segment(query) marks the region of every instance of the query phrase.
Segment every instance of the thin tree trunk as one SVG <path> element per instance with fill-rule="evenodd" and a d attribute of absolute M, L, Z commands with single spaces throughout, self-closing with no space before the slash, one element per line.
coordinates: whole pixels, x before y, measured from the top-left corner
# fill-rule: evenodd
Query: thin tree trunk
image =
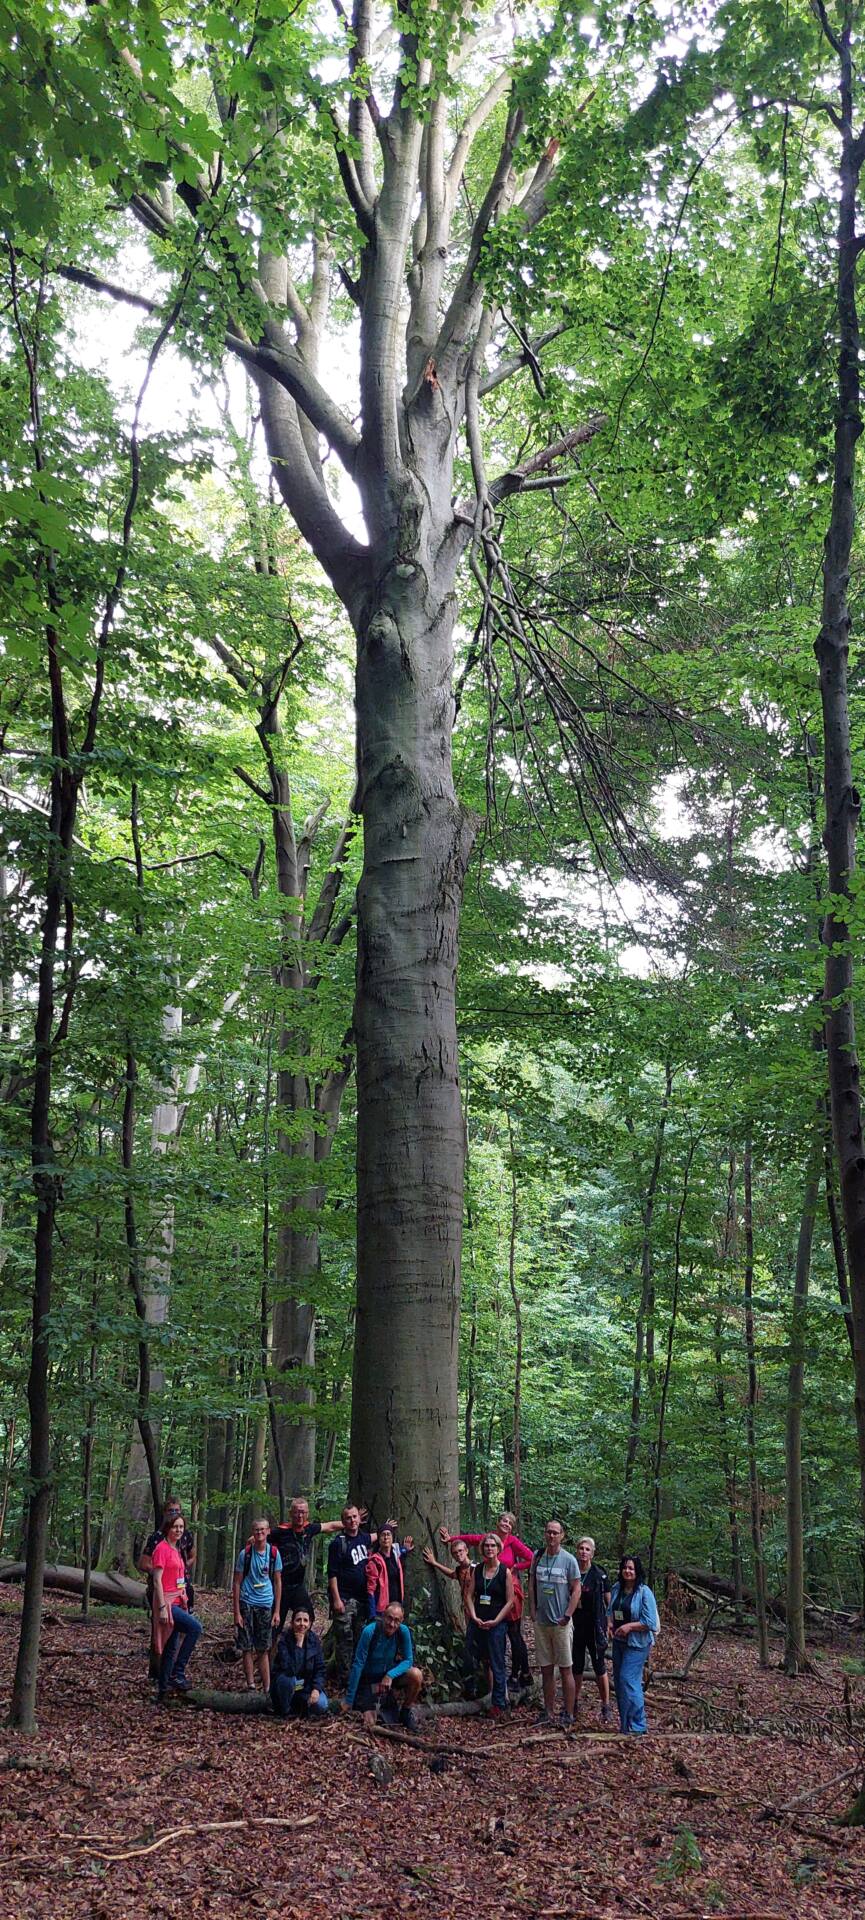
<path fill-rule="evenodd" d="M 830 1099 L 847 1252 L 854 1339 L 854 1389 L 863 1538 L 865 1534 L 865 1150 L 854 1007 L 855 972 L 851 924 L 860 797 L 853 778 L 848 682 L 850 619 L 848 588 L 856 515 L 856 445 L 862 429 L 860 382 L 860 336 L 856 291 L 856 271 L 861 242 L 857 234 L 860 173 L 863 159 L 863 135 L 854 127 L 853 9 L 845 6 L 837 32 L 822 11 L 819 16 L 824 35 L 837 56 L 840 133 L 837 308 L 839 351 L 831 513 L 824 546 L 822 617 L 815 648 L 819 669 L 824 745 L 825 846 L 827 858 L 828 910 L 824 919 L 825 969 L 824 996 Z"/>
<path fill-rule="evenodd" d="M 721 1461 L 727 1505 L 731 1553 L 731 1570 L 735 1599 L 736 1626 L 741 1629 L 744 1620 L 742 1555 L 739 1522 L 739 1500 L 737 1479 L 730 1444 L 725 1385 L 723 1345 L 723 1318 L 720 1306 L 714 1317 L 715 1398 L 719 1413 Z M 731 1153 L 729 1160 L 725 1211 L 721 1250 L 721 1259 L 724 1272 L 728 1274 L 735 1254 L 737 1233 L 736 1200 L 737 1167 L 735 1154 Z"/>
<path fill-rule="evenodd" d="M 6 1430 L 6 1437 L 2 1492 L 0 1496 L 0 1547 L 4 1536 L 9 1494 L 13 1471 L 16 1428 L 16 1417 L 14 1411 L 10 1417 Z"/>
<path fill-rule="evenodd" d="M 516 1283 L 516 1244 L 518 1225 L 518 1200 L 515 1149 L 511 1116 L 508 1111 L 507 1118 L 511 1171 L 511 1200 L 508 1267 L 510 1293 L 514 1310 L 516 1342 L 513 1410 L 513 1508 L 519 1532 L 522 1516 L 521 1427 L 523 1344 L 522 1304 Z"/>
<path fill-rule="evenodd" d="M 673 1351 L 680 1296 L 682 1228 L 688 1195 L 690 1177 L 698 1136 L 694 1136 L 690 1141 L 675 1228 L 673 1284 L 663 1372 L 662 1376 L 655 1450 L 652 1520 L 648 1564 L 648 1583 L 652 1587 L 654 1580 L 656 1544 L 661 1515 L 663 1470 L 666 1420 Z"/>
<path fill-rule="evenodd" d="M 815 1217 L 819 1190 L 822 1153 L 821 1130 L 818 1123 L 809 1158 L 797 1246 L 791 1319 L 785 1440 L 786 1502 L 786 1550 L 787 1554 L 785 1672 L 793 1677 L 806 1665 L 803 1518 L 802 1419 L 807 1331 L 807 1307 Z"/>
<path fill-rule="evenodd" d="M 625 1553 L 632 1512 L 631 1485 L 638 1454 L 641 1419 L 642 1382 L 647 1323 L 652 1312 L 653 1296 L 653 1252 L 652 1233 L 654 1209 L 662 1161 L 664 1140 L 672 1088 L 672 1066 L 669 1055 L 665 1064 L 665 1085 L 656 1134 L 655 1151 L 647 1189 L 641 1203 L 642 1230 L 641 1247 L 641 1291 L 636 1323 L 629 1426 L 624 1471 L 624 1499 L 619 1523 L 618 1548 L 620 1556 Z M 633 1123 L 628 1121 L 629 1131 L 633 1132 Z M 654 1344 L 652 1335 L 652 1354 L 654 1358 Z"/>
<path fill-rule="evenodd" d="M 752 1152 L 751 1140 L 747 1139 L 743 1166 L 744 1188 L 744 1231 L 745 1253 L 744 1288 L 744 1312 L 748 1384 L 746 1421 L 752 1546 L 754 1559 L 754 1578 L 759 1659 L 762 1667 L 769 1667 L 769 1658 L 765 1568 L 762 1523 L 762 1502 L 757 1455 L 756 1414 L 758 1387 L 753 1302 L 754 1247 L 753 1232 Z"/>

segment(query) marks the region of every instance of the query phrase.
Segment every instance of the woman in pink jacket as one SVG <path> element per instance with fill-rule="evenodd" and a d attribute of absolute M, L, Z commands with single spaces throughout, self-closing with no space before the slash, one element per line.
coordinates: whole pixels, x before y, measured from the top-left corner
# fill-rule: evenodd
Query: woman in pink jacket
<path fill-rule="evenodd" d="M 504 1510 L 499 1516 L 497 1527 L 502 1540 L 500 1555 L 501 1564 L 513 1573 L 514 1604 L 506 1624 L 511 1651 L 511 1684 L 517 1687 L 528 1686 L 530 1679 L 530 1668 L 528 1651 L 521 1627 L 524 1598 L 519 1576 L 521 1571 L 530 1569 L 533 1559 L 532 1550 L 515 1534 L 516 1516 Z M 440 1535 L 445 1544 L 457 1538 L 471 1545 L 479 1545 L 486 1536 L 480 1533 L 463 1532 L 451 1534 L 446 1526 L 441 1526 Z"/>

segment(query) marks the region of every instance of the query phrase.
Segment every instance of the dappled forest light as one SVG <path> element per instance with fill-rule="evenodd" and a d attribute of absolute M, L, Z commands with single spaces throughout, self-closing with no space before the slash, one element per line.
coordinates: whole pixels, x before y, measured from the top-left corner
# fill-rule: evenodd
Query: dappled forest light
<path fill-rule="evenodd" d="M 12 1728 L 62 1738 L 65 1640 L 42 1659 L 45 1625 L 132 1654 L 104 1603 L 152 1607 L 152 1675 L 160 1702 L 205 1675 L 203 1706 L 276 1745 L 296 1690 L 350 1793 L 351 1752 L 327 1709 L 347 1682 L 407 1793 L 435 1721 L 441 1771 L 476 1753 L 512 1781 L 472 1715 L 509 1711 L 503 1663 L 507 1614 L 515 1688 L 574 1738 L 570 1667 L 550 1650 L 592 1593 L 591 1738 L 615 1739 L 605 1661 L 608 1611 L 621 1736 L 644 1733 L 636 1648 L 648 1656 L 661 1606 L 651 1741 L 718 1736 L 718 1773 L 704 1793 L 728 1808 L 736 1740 L 776 1741 L 776 1819 L 799 1809 L 786 1741 L 821 1741 L 836 1810 L 865 1825 L 865 1157 L 856 1023 L 862 1028 L 862 912 L 857 868 L 864 710 L 858 652 L 863 97 L 857 4 L 560 7 L 6 3 L 0 7 L 0 1618 Z M 652 1860 L 644 1911 L 737 1911 L 728 1832 Z M 818 1857 L 824 1913 L 853 1911 L 847 1873 L 865 1873 L 859 1835 Z M 615 1837 L 604 1829 L 597 1912 L 623 1904 L 637 1805 Z M 803 1879 L 772 1854 L 759 1912 L 814 1911 Z M 143 1659 L 110 1693 L 122 1767 L 122 1690 L 132 1728 L 150 1711 Z M 539 1912 L 522 1880 L 480 1912 Z M 505 1850 L 512 1815 L 485 1810 L 484 1844 Z M 399 1716 L 382 1733 L 392 1640 Z M 148 1901 L 151 1865 L 134 1867 L 127 1891 Z"/>

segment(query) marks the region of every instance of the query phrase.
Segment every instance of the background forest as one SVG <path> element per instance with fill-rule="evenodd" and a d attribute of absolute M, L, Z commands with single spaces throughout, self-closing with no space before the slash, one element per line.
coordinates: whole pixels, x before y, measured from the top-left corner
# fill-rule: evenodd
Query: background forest
<path fill-rule="evenodd" d="M 853 1322 L 823 1055 L 824 741 L 817 662 L 823 540 L 830 520 L 838 377 L 836 44 L 806 4 L 686 7 L 478 11 L 453 90 L 453 129 L 479 113 L 454 221 L 470 234 L 506 125 L 497 45 L 504 30 L 532 129 L 529 166 L 558 168 L 545 219 L 489 225 L 478 272 L 497 318 L 483 343 L 486 411 L 456 455 L 456 498 L 479 489 L 479 462 L 521 483 L 492 492 L 457 581 L 454 787 L 479 822 L 462 901 L 457 1008 L 466 1155 L 459 1391 L 461 1514 L 473 1524 L 511 1506 L 530 1541 L 553 1508 L 611 1558 L 624 1538 L 644 1550 L 654 1582 L 688 1564 L 784 1590 L 791 1485 L 801 1488 L 806 1592 L 822 1605 L 860 1605 L 863 1569 L 853 1397 Z M 49 1490 L 48 1557 L 125 1566 L 163 1490 L 180 1493 L 203 1542 L 198 1569 L 219 1585 L 255 1508 L 307 1489 L 331 1514 L 348 1488 L 356 1269 L 355 902 L 365 843 L 356 787 L 353 623 L 282 496 L 267 431 L 262 354 L 223 350 L 251 328 L 225 212 L 263 261 L 282 246 L 293 270 L 282 304 L 299 328 L 329 298 L 318 374 L 348 414 L 359 272 L 337 184 L 363 155 L 356 117 L 368 80 L 341 8 L 135 6 L 3 5 L 0 303 L 0 1225 L 0 1555 L 18 1557 L 35 1488 Z M 52 1182 L 53 1286 L 44 1350 L 51 1423 L 50 1474 L 28 1454 L 34 1247 L 46 1222 L 39 1180 Z M 324 484 L 358 538 L 363 522 L 352 484 L 326 459 Z M 50 1115 L 34 1180 L 32 1112 L 50 1055 Z M 856 763 L 865 719 L 855 656 L 849 693 Z M 861 907 L 854 883 L 847 951 L 861 950 Z M 273 101 L 291 99 L 290 139 L 276 137 Z M 863 556 L 856 543 L 849 581 L 855 625 Z M 531 455 L 559 441 L 561 457 L 528 473 Z M 44 959 L 54 884 L 56 951 Z"/>

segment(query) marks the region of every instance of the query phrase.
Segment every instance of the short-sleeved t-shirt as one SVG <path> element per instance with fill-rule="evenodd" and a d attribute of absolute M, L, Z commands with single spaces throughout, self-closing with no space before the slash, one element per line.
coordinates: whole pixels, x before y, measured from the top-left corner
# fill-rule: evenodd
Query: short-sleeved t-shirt
<path fill-rule="evenodd" d="M 273 1554 L 269 1544 L 261 1553 L 253 1546 L 239 1553 L 234 1571 L 243 1575 L 247 1552 L 249 1556 L 249 1571 L 242 1580 L 240 1590 L 240 1601 L 251 1607 L 266 1607 L 271 1610 L 275 1607 L 275 1597 L 271 1574 L 271 1561 L 274 1574 L 282 1572 L 282 1564 L 279 1552 Z"/>
<path fill-rule="evenodd" d="M 186 1597 L 185 1568 L 183 1557 L 179 1550 L 163 1537 L 158 1542 L 152 1552 L 152 1567 L 162 1569 L 162 1587 L 164 1599 L 169 1605 L 176 1604 L 183 1605 Z"/>
<path fill-rule="evenodd" d="M 582 1591 L 580 1605 L 577 1611 L 583 1630 L 590 1634 L 594 1632 L 606 1633 L 606 1609 L 605 1592 L 609 1592 L 609 1580 L 603 1569 L 592 1562 L 582 1577 Z"/>
<path fill-rule="evenodd" d="M 328 1579 L 336 1578 L 340 1597 L 343 1601 L 353 1599 L 365 1604 L 367 1595 L 366 1566 L 372 1543 L 370 1533 L 360 1529 L 352 1539 L 342 1532 L 334 1536 L 329 1549 L 327 1570 Z"/>
<path fill-rule="evenodd" d="M 322 1531 L 322 1522 L 312 1521 L 299 1531 L 285 1525 L 273 1527 L 268 1537 L 269 1544 L 276 1547 L 281 1557 L 283 1576 L 283 1587 L 300 1587 L 304 1584 L 306 1565 L 311 1543 Z"/>
<path fill-rule="evenodd" d="M 541 1554 L 536 1562 L 534 1577 L 536 1583 L 537 1605 L 537 1618 L 542 1624 L 557 1625 L 564 1619 L 570 1598 L 570 1589 L 574 1581 L 580 1579 L 579 1568 L 575 1555 L 560 1549 L 555 1555 Z"/>

